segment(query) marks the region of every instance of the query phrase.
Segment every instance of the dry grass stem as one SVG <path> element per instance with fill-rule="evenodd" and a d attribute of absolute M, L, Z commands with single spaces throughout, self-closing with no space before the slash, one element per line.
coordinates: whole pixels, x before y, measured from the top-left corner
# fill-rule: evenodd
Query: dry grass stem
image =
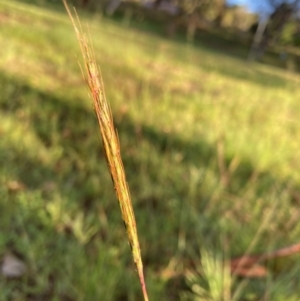
<path fill-rule="evenodd" d="M 62 0 L 70 17 L 78 39 L 83 57 L 85 68 L 85 77 L 90 90 L 102 137 L 106 158 L 122 214 L 132 252 L 134 262 L 136 266 L 143 292 L 144 300 L 148 301 L 148 297 L 144 278 L 142 261 L 135 218 L 130 195 L 128 186 L 126 180 L 125 173 L 120 153 L 120 146 L 116 131 L 115 130 L 110 107 L 105 96 L 104 87 L 101 74 L 96 62 L 93 47 L 91 46 L 90 39 L 87 39 L 82 29 L 78 16 L 75 12 L 77 18 L 76 23 L 67 5 L 66 0 Z"/>

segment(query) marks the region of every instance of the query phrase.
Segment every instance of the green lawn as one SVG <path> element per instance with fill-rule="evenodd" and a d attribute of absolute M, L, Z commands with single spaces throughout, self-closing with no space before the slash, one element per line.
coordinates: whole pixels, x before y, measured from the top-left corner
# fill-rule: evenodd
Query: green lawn
<path fill-rule="evenodd" d="M 204 281 L 209 276 L 201 266 L 220 257 L 232 257 L 244 254 L 247 250 L 254 254 L 273 250 L 300 242 L 300 161 L 299 157 L 300 123 L 300 76 L 264 65 L 252 64 L 209 48 L 177 42 L 135 29 L 122 28 L 115 22 L 79 11 L 83 24 L 89 24 L 97 59 L 101 67 L 107 96 L 111 104 L 120 140 L 122 155 L 135 210 L 150 300 L 217 300 L 214 286 Z M 76 37 L 66 13 L 61 5 L 37 6 L 11 0 L 0 0 L 0 261 L 7 253 L 14 253 L 26 263 L 27 271 L 21 279 L 8 280 L 0 275 L 0 300 L 121 301 L 143 300 L 110 176 L 107 169 L 96 119 L 78 63 L 80 55 Z M 240 300 L 297 301 L 300 295 L 300 257 L 296 255 L 269 263 L 269 277 L 261 279 L 237 279 L 222 301 L 229 301 L 242 284 Z M 192 292 L 204 286 L 212 295 L 201 298 Z M 200 274 L 192 279 L 186 276 L 197 270 Z M 207 255 L 201 259 L 200 249 Z M 216 278 L 221 275 L 215 268 Z"/>

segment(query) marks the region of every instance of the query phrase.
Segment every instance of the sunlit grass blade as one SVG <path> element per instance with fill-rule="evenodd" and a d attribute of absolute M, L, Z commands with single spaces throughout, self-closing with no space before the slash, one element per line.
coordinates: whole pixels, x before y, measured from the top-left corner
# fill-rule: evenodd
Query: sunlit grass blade
<path fill-rule="evenodd" d="M 93 47 L 91 46 L 90 39 L 87 39 L 82 29 L 78 16 L 75 11 L 77 19 L 76 23 L 65 0 L 62 0 L 70 17 L 78 39 L 83 57 L 85 69 L 85 77 L 89 87 L 98 121 L 99 125 L 109 170 L 111 174 L 123 218 L 132 252 L 134 262 L 136 266 L 143 292 L 144 300 L 148 301 L 148 297 L 144 278 L 142 261 L 135 218 L 128 186 L 126 180 L 125 173 L 120 153 L 120 146 L 116 131 L 115 130 L 112 116 L 109 104 L 106 99 L 105 94 L 104 87 L 101 74 L 95 59 Z"/>

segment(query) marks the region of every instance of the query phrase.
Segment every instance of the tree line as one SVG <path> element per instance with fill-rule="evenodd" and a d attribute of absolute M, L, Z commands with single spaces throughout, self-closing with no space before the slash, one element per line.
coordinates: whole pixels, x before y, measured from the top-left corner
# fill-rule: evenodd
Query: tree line
<path fill-rule="evenodd" d="M 167 23 L 167 31 L 170 36 L 179 28 L 185 26 L 187 39 L 193 40 L 197 31 L 203 29 L 220 28 L 218 29 L 231 28 L 237 31 L 247 32 L 255 36 L 255 43 L 254 47 L 258 53 L 263 53 L 269 46 L 274 44 L 300 46 L 300 0 L 263 0 L 259 1 L 255 12 L 248 11 L 245 7 L 229 5 L 226 0 L 139 0 L 74 0 L 83 8 L 93 10 L 96 6 L 101 7 L 106 14 L 112 15 L 119 11 L 128 11 L 128 8 L 143 11 L 145 16 Z"/>

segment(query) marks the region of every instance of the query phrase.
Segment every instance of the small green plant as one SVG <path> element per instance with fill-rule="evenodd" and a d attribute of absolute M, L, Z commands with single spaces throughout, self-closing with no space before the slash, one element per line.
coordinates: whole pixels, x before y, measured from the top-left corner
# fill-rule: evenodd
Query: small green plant
<path fill-rule="evenodd" d="M 220 256 L 215 255 L 211 253 L 206 250 L 202 249 L 201 252 L 201 264 L 197 268 L 195 272 L 189 272 L 186 277 L 188 286 L 190 287 L 192 292 L 185 295 L 186 300 L 201 301 L 232 301 L 231 288 L 232 288 L 233 278 L 231 275 L 230 267 L 228 263 Z"/>

